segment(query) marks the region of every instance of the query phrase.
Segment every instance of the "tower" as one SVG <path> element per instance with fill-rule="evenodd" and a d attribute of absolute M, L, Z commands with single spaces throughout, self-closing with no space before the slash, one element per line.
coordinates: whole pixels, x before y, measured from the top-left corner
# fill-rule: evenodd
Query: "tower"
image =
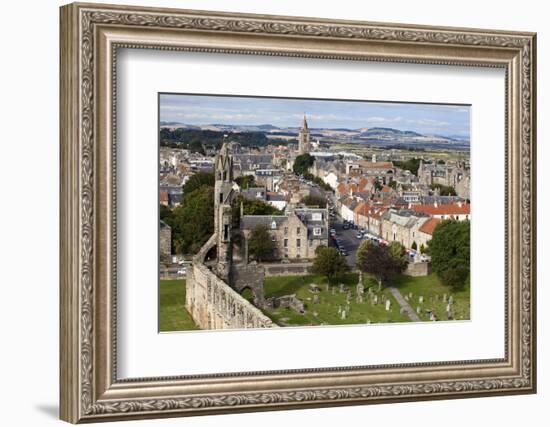
<path fill-rule="evenodd" d="M 218 276 L 227 282 L 229 278 L 232 258 L 232 245 L 231 238 L 232 216 L 233 186 L 233 158 L 225 142 L 215 160 L 215 196 L 214 204 L 215 224 L 215 232 L 217 240 L 217 272 Z"/>
<path fill-rule="evenodd" d="M 300 154 L 308 153 L 311 149 L 310 142 L 310 133 L 307 122 L 305 114 L 304 115 L 298 138 L 299 144 L 298 150 Z"/>

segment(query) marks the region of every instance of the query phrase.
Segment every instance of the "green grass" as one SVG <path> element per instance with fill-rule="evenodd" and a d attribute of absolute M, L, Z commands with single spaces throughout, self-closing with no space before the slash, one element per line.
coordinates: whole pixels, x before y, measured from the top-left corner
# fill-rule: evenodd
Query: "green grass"
<path fill-rule="evenodd" d="M 454 302 L 453 306 L 454 316 L 456 320 L 470 320 L 470 292 L 469 288 L 464 289 L 457 292 L 446 286 L 442 285 L 435 272 L 427 276 L 415 277 L 400 275 L 394 282 L 395 286 L 404 297 L 412 294 L 409 303 L 414 310 L 420 305 L 421 309 L 420 316 L 422 320 L 429 320 L 429 315 L 426 310 L 432 310 L 436 315 L 439 320 L 448 320 L 446 311 L 447 303 L 442 301 L 445 293 L 448 301 L 450 295 L 453 295 Z M 418 298 L 423 295 L 424 302 L 421 305 Z"/>
<path fill-rule="evenodd" d="M 185 280 L 182 279 L 178 280 L 160 280 L 160 332 L 178 331 L 189 330 L 194 330 L 198 329 L 190 315 L 185 308 Z"/>
<path fill-rule="evenodd" d="M 305 303 L 306 312 L 301 314 L 289 308 L 264 309 L 264 313 L 271 318 L 278 324 L 285 326 L 325 325 L 364 324 L 368 322 L 375 323 L 404 322 L 410 321 L 406 314 L 401 314 L 399 305 L 388 289 L 383 289 L 380 293 L 376 292 L 377 286 L 373 279 L 364 276 L 365 294 L 363 303 L 357 303 L 356 298 L 356 287 L 358 280 L 358 274 L 350 273 L 332 281 L 336 291 L 334 295 L 326 287 L 327 282 L 325 278 L 316 275 L 298 276 L 277 276 L 265 278 L 265 298 L 294 294 Z M 391 300 L 391 309 L 386 312 L 384 304 L 380 303 L 376 305 L 372 304 L 367 296 L 367 287 L 372 287 L 373 292 L 377 293 L 380 302 L 383 294 Z M 352 290 L 352 298 L 349 304 L 350 310 L 345 320 L 338 313 L 338 306 L 347 307 L 346 293 L 340 293 L 338 287 L 340 283 Z M 308 288 L 310 283 L 315 283 L 321 287 L 319 304 L 313 304 L 313 294 Z"/>

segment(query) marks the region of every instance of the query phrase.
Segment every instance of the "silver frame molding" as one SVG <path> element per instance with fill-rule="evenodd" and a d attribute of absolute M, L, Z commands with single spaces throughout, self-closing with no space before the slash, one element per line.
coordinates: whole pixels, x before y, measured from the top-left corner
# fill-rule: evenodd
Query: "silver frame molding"
<path fill-rule="evenodd" d="M 60 418 L 71 423 L 300 408 L 528 393 L 536 392 L 536 127 L 535 106 L 536 34 L 530 33 L 348 21 L 75 3 L 61 7 L 60 72 L 61 199 L 60 204 Z M 306 57 L 349 60 L 499 67 L 506 70 L 506 133 L 506 209 L 505 288 L 506 296 L 505 355 L 503 359 L 243 373 L 164 378 L 117 379 L 116 366 L 116 53 L 118 48 L 153 49 Z"/>

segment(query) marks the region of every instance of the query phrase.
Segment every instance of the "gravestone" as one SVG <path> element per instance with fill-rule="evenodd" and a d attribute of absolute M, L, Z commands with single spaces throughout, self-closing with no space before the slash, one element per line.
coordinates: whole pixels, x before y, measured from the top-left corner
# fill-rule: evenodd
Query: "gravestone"
<path fill-rule="evenodd" d="M 454 304 L 454 298 L 451 294 L 449 297 L 449 303 L 450 305 Z"/>
<path fill-rule="evenodd" d="M 313 283 L 310 283 L 308 287 L 309 291 L 313 293 L 317 293 L 321 291 L 321 289 L 317 284 Z"/>
<path fill-rule="evenodd" d="M 420 304 L 423 304 L 424 300 L 424 297 L 423 296 L 419 296 L 418 300 Z"/>
<path fill-rule="evenodd" d="M 386 312 L 387 311 L 389 311 L 391 307 L 391 301 L 388 299 L 387 298 L 385 305 Z"/>
<path fill-rule="evenodd" d="M 417 314 L 420 314 L 421 310 L 421 309 L 418 305 L 416 309 Z"/>
<path fill-rule="evenodd" d="M 320 299 L 319 295 L 315 294 L 313 297 L 313 304 L 318 304 L 320 303 Z"/>
<path fill-rule="evenodd" d="M 340 293 L 344 293 L 344 284 L 339 284 L 339 291 Z"/>
<path fill-rule="evenodd" d="M 444 294 L 443 297 L 443 302 L 446 303 L 447 301 L 447 294 Z"/>
<path fill-rule="evenodd" d="M 346 319 L 346 312 L 344 309 L 341 313 L 341 319 L 344 320 Z"/>

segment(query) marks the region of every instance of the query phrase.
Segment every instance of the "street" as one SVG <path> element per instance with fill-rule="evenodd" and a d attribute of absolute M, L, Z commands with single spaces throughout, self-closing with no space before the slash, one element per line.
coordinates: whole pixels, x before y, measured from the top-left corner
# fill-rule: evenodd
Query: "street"
<path fill-rule="evenodd" d="M 331 227 L 335 229 L 337 234 L 336 237 L 341 239 L 343 242 L 343 248 L 348 252 L 348 256 L 346 258 L 348 265 L 354 270 L 356 266 L 356 255 L 358 247 L 363 240 L 364 239 L 357 239 L 356 237 L 358 230 L 351 229 L 343 230 L 343 220 L 337 215 Z M 331 245 L 335 245 L 335 241 L 331 239 Z"/>

